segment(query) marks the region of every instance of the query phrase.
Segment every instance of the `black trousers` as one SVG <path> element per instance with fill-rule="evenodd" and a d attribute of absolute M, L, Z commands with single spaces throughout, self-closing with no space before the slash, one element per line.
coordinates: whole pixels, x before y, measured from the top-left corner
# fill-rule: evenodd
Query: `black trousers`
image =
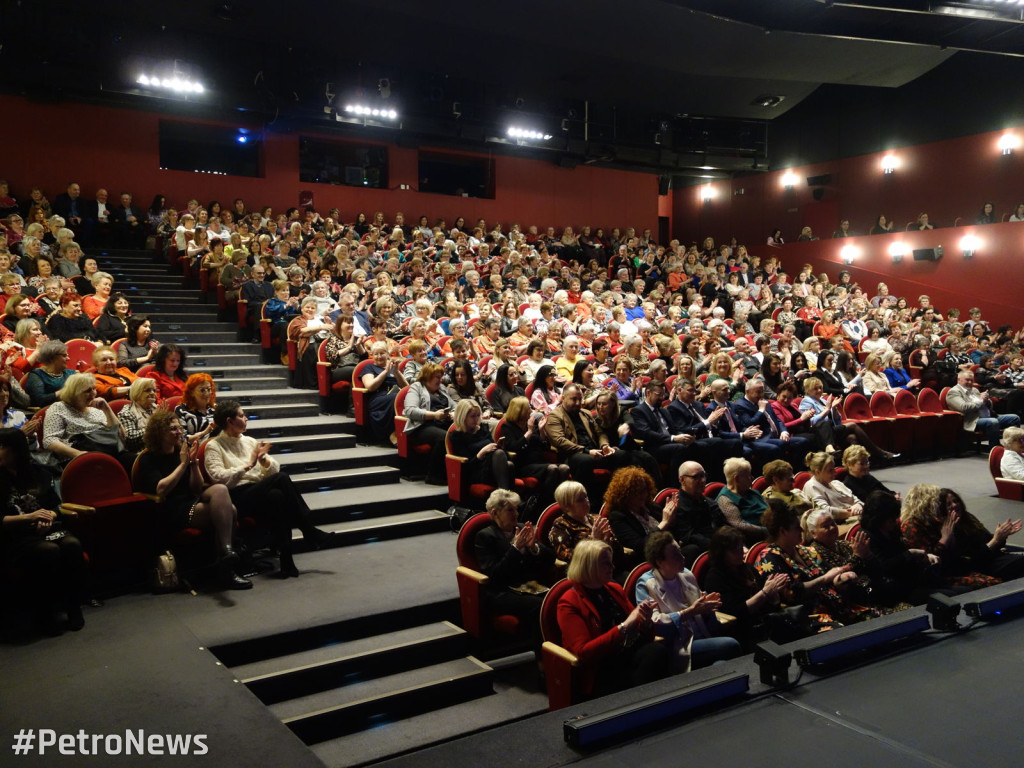
<path fill-rule="evenodd" d="M 291 530 L 298 527 L 305 536 L 316 530 L 309 519 L 310 509 L 289 476 L 281 471 L 256 482 L 237 485 L 229 491 L 232 502 L 238 510 L 239 516 L 253 517 L 259 524 L 265 524 L 270 528 L 275 544 L 288 553 L 291 549 Z"/>

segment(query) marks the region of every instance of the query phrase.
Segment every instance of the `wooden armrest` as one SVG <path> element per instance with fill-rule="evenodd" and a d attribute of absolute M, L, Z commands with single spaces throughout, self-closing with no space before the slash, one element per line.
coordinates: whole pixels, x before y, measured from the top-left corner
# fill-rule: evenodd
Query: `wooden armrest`
<path fill-rule="evenodd" d="M 469 460 L 465 457 L 450 454 L 446 454 L 446 459 L 452 459 L 457 461 L 460 463 L 464 463 Z"/>
<path fill-rule="evenodd" d="M 457 566 L 457 573 L 473 581 L 482 586 L 486 584 L 489 580 L 489 577 L 482 573 L 465 566 Z"/>
<path fill-rule="evenodd" d="M 76 517 L 79 515 L 90 515 L 96 513 L 96 508 L 94 507 L 69 503 L 61 503 L 60 510 L 61 514 L 71 517 Z"/>
<path fill-rule="evenodd" d="M 717 610 L 715 613 L 718 620 L 719 624 L 724 625 L 737 621 L 736 617 L 730 614 L 724 613 Z"/>
<path fill-rule="evenodd" d="M 140 495 L 144 496 L 146 499 L 156 503 L 163 503 L 164 499 L 163 497 L 155 494 L 149 494 L 141 493 Z"/>
<path fill-rule="evenodd" d="M 579 660 L 576 656 L 564 648 L 550 641 L 545 641 L 542 646 L 544 651 L 558 658 L 563 660 L 572 666 L 579 666 Z"/>
<path fill-rule="evenodd" d="M 369 391 L 366 388 L 362 387 L 357 387 L 353 386 L 352 389 L 353 393 L 357 393 L 356 392 L 365 394 Z"/>

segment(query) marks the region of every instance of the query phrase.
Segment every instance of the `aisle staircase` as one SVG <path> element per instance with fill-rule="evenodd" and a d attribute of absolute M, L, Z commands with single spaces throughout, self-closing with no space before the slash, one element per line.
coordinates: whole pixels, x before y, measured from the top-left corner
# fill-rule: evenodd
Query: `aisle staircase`
<path fill-rule="evenodd" d="M 320 414 L 316 391 L 289 388 L 286 367 L 262 363 L 259 345 L 236 341 L 236 324 L 218 320 L 217 307 L 195 288 L 183 287 L 181 276 L 169 274 L 167 264 L 155 262 L 150 252 L 114 251 L 99 255 L 100 269 L 114 275 L 116 290 L 128 294 L 134 313 L 150 315 L 155 339 L 180 345 L 187 353 L 187 372 L 208 372 L 216 382 L 218 399 L 238 399 L 250 418 L 248 435 L 273 442 L 272 453 L 295 480 L 314 514 L 313 521 L 318 527 L 337 533 L 336 542 L 342 546 L 449 530 L 449 518 L 441 511 L 449 507 L 446 489 L 401 479 L 395 450 L 356 445 L 354 420 L 346 416 Z M 296 531 L 296 550 L 302 552 L 303 543 Z"/>
<path fill-rule="evenodd" d="M 531 658 L 512 660 L 508 669 L 497 671 L 471 654 L 471 638 L 459 626 L 458 599 L 454 598 L 380 616 L 368 615 L 331 624 L 256 637 L 209 649 L 234 675 L 329 766 L 362 764 L 544 711 L 547 697 L 536 686 L 536 669 Z M 175 343 L 187 350 L 187 372 L 208 372 L 216 382 L 218 398 L 239 399 L 250 418 L 247 434 L 273 442 L 272 452 L 303 493 L 318 527 L 338 534 L 333 540 L 342 547 L 449 531 L 447 489 L 401 479 L 396 450 L 357 444 L 353 418 L 320 413 L 317 392 L 289 388 L 287 368 L 262 363 L 259 345 L 236 340 L 236 323 L 219 321 L 216 306 L 147 253 L 119 251 L 101 255 L 99 267 L 115 276 L 115 288 L 129 294 L 134 312 L 150 315 L 156 340 Z M 302 569 L 305 541 L 295 532 L 297 566 Z M 387 550 L 382 549 L 376 561 L 388 563 Z"/>

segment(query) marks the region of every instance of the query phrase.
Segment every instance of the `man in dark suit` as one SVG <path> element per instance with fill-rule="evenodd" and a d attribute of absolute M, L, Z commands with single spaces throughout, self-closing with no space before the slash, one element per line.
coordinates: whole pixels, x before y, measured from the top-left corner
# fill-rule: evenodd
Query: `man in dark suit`
<path fill-rule="evenodd" d="M 77 241 L 84 245 L 88 245 L 90 241 L 91 231 L 86 231 L 86 219 L 85 200 L 81 198 L 81 192 L 80 185 L 75 182 L 70 182 L 67 187 L 66 192 L 60 194 L 54 199 L 53 210 L 55 214 L 65 219 L 65 225 L 75 232 Z"/>
<path fill-rule="evenodd" d="M 598 427 L 592 415 L 582 409 L 582 395 L 578 385 L 570 383 L 564 387 L 560 404 L 548 414 L 545 430 L 551 447 L 557 452 L 560 463 L 568 463 L 574 478 L 591 490 L 596 468 L 614 470 L 632 463 L 629 454 L 610 445 L 607 437 Z"/>
<path fill-rule="evenodd" d="M 685 460 L 698 458 L 699 452 L 695 445 L 696 439 L 693 435 L 680 431 L 674 431 L 667 415 L 661 406 L 667 398 L 664 383 L 653 379 L 646 388 L 643 401 L 630 411 L 633 422 L 632 431 L 635 437 L 644 442 L 644 450 L 655 457 L 658 462 L 667 466 L 666 475 L 672 477 L 676 476 L 680 464 Z M 655 478 L 656 485 L 660 485 L 659 480 Z"/>
<path fill-rule="evenodd" d="M 674 432 L 690 435 L 696 439 L 694 444 L 712 476 L 719 482 L 725 482 L 722 469 L 725 459 L 753 454 L 751 447 L 746 450 L 742 438 L 738 432 L 730 431 L 728 421 L 722 421 L 727 412 L 720 408 L 708 408 L 696 400 L 697 395 L 696 384 L 692 379 L 677 378 L 674 385 L 674 400 L 664 409 Z"/>
<path fill-rule="evenodd" d="M 760 434 L 754 440 L 755 454 L 762 466 L 767 461 L 784 458 L 795 466 L 804 466 L 804 457 L 812 445 L 807 437 L 791 435 L 769 406 L 764 394 L 764 382 L 758 379 L 752 379 L 747 382 L 744 396 L 734 404 L 734 415 L 740 428 L 746 430 L 753 428 L 759 430 Z"/>
<path fill-rule="evenodd" d="M 687 461 L 680 465 L 678 474 L 680 487 L 675 514 L 671 530 L 687 560 L 688 565 L 692 565 L 698 555 L 709 550 L 711 539 L 713 532 L 720 524 L 724 524 L 718 505 L 703 495 L 707 482 L 707 475 L 703 466 L 696 461 Z"/>
<path fill-rule="evenodd" d="M 513 492 L 500 489 L 491 493 L 486 503 L 487 511 L 491 518 L 491 524 L 477 533 L 473 543 L 480 570 L 489 578 L 484 592 L 492 610 L 517 616 L 531 628 L 536 647 L 540 645 L 539 616 L 543 595 L 525 593 L 516 589 L 529 581 L 546 582 L 555 560 L 554 551 L 537 539 L 536 531 L 530 522 L 518 527 L 518 506 L 521 498 Z"/>
<path fill-rule="evenodd" d="M 108 203 L 108 193 L 106 189 L 101 188 L 96 191 L 95 200 L 88 200 L 82 201 L 83 221 L 83 226 L 88 229 L 91 243 L 102 246 L 109 246 L 111 234 L 111 218 L 113 210 Z"/>
<path fill-rule="evenodd" d="M 115 247 L 142 249 L 145 242 L 145 229 L 143 225 L 144 217 L 142 211 L 132 205 L 132 197 L 130 193 L 123 192 L 120 197 L 120 205 L 112 210 L 110 216 L 110 223 Z"/>
<path fill-rule="evenodd" d="M 272 283 L 266 281 L 265 269 L 260 263 L 251 268 L 250 279 L 241 285 L 239 300 L 247 302 L 248 325 L 251 330 L 251 341 L 259 341 L 256 320 L 262 304 L 274 296 L 274 289 Z"/>

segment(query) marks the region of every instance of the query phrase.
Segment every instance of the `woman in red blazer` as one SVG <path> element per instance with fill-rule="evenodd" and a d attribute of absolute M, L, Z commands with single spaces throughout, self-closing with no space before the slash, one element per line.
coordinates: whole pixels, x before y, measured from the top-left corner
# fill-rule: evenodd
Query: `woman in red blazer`
<path fill-rule="evenodd" d="M 557 614 L 563 647 L 578 657 L 585 670 L 583 692 L 588 695 L 601 695 L 666 677 L 670 671 L 671 650 L 664 643 L 655 641 L 651 616 L 655 605 L 651 599 L 634 608 L 622 588 L 613 581 L 614 566 L 612 549 L 605 541 L 585 540 L 577 543 L 567 574 L 574 586 L 560 598 Z"/>

